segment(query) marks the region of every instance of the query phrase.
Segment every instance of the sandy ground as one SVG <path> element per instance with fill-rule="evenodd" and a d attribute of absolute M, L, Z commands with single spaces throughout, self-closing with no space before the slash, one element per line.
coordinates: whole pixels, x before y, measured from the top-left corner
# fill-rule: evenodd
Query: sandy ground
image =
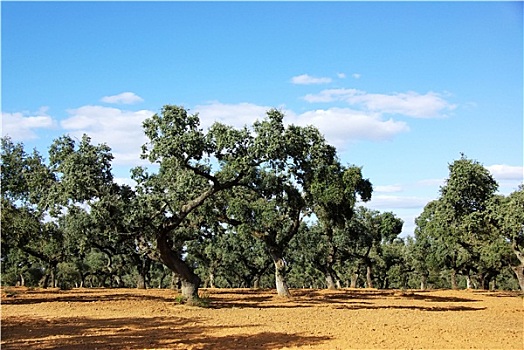
<path fill-rule="evenodd" d="M 476 291 L 418 291 L 346 290 L 329 291 L 321 290 L 292 290 L 292 300 L 279 299 L 272 290 L 226 289 L 208 289 L 200 291 L 212 301 L 208 308 L 181 305 L 176 302 L 176 292 L 169 290 L 103 289 L 78 289 L 67 291 L 8 288 L 2 290 L 1 311 L 1 349 L 10 349 L 256 349 L 524 349 L 524 299 L 515 293 Z"/>

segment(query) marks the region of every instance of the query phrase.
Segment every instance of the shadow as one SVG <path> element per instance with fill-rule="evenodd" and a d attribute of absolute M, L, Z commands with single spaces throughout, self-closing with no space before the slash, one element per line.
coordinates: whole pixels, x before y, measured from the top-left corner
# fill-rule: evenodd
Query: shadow
<path fill-rule="evenodd" d="M 232 308 L 261 308 L 276 307 L 280 307 L 280 305 L 276 306 L 266 305 L 262 304 L 271 300 L 274 298 L 271 296 L 250 296 L 246 298 L 240 298 L 236 300 L 232 301 L 231 297 L 218 297 L 214 295 L 209 297 L 211 302 L 209 308 L 215 309 Z"/>
<path fill-rule="evenodd" d="M 6 298 L 2 298 L 1 303 L 6 305 L 13 304 L 34 304 L 50 302 L 61 302 L 86 303 L 100 301 L 118 301 L 141 300 L 145 300 L 167 302 L 174 302 L 177 295 L 174 293 L 172 297 L 167 297 L 151 295 L 126 293 L 97 295 L 96 294 L 88 295 L 82 290 L 81 294 L 73 295 L 49 293 L 42 297 L 17 297 L 16 295 Z"/>
<path fill-rule="evenodd" d="M 476 307 L 454 306 L 443 307 L 429 306 L 416 306 L 394 305 L 383 306 L 373 305 L 369 305 L 367 302 L 366 305 L 361 305 L 364 303 L 357 303 L 353 304 L 345 305 L 334 307 L 336 309 L 347 309 L 351 310 L 368 309 L 405 309 L 409 310 L 430 311 L 428 312 L 439 311 L 441 312 L 446 311 L 455 311 L 453 312 L 462 311 L 478 311 L 485 310 L 487 307 Z"/>
<path fill-rule="evenodd" d="M 330 291 L 331 290 L 318 290 L 299 289 L 291 291 L 292 297 L 288 299 L 283 298 L 279 298 L 274 290 L 268 290 L 252 291 L 246 295 L 244 289 L 237 294 L 233 291 L 225 292 L 210 292 L 210 308 L 218 309 L 229 308 L 256 308 L 260 309 L 277 308 L 302 308 L 323 306 L 330 306 L 335 308 L 339 305 L 344 306 L 356 304 L 363 305 L 372 305 L 374 300 L 385 299 L 418 300 L 430 303 L 460 303 L 479 302 L 474 298 L 464 298 L 448 296 L 439 296 L 427 294 L 423 291 L 415 293 L 411 292 L 404 293 L 397 290 L 366 290 L 342 289 Z M 426 307 L 406 306 L 405 308 L 410 308 L 429 311 L 439 311 L 436 307 Z M 440 309 L 440 311 L 461 311 L 460 307 L 451 306 Z M 479 310 L 475 308 L 462 308 L 462 310 Z M 268 295 L 269 292 L 274 295 Z M 371 306 L 368 308 L 375 308 Z"/>
<path fill-rule="evenodd" d="M 285 346 L 294 347 L 319 344 L 328 340 L 332 337 L 320 336 L 311 336 L 278 332 L 263 332 L 256 334 L 239 334 L 224 336 L 213 335 L 213 330 L 237 328 L 241 326 L 204 326 L 199 318 L 190 319 L 174 317 L 128 318 L 93 319 L 89 318 L 61 318 L 49 320 L 45 320 L 38 318 L 26 318 L 10 317 L 3 320 L 1 325 L 2 337 L 2 349 L 70 349 L 74 350 L 89 349 L 139 349 L 160 347 L 165 348 L 185 348 L 225 350 L 235 348 L 242 348 L 268 350 L 281 348 Z"/>
<path fill-rule="evenodd" d="M 429 302 L 442 302 L 446 303 L 453 302 L 458 302 L 462 303 L 467 302 L 476 302 L 481 300 L 475 299 L 466 298 L 452 297 L 447 297 L 431 295 L 423 295 L 415 293 L 411 294 L 404 294 L 399 296 L 399 298 L 404 299 L 408 299 L 421 300 Z"/>

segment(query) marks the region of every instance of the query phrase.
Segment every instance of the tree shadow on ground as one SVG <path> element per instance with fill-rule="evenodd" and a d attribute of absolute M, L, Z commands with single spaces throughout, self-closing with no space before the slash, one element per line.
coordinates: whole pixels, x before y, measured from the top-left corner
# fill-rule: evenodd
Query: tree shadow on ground
<path fill-rule="evenodd" d="M 255 292 L 248 295 L 230 293 L 227 297 L 224 295 L 210 295 L 211 305 L 210 307 L 218 309 L 227 308 L 256 308 L 260 309 L 273 308 L 297 308 L 316 307 L 323 306 L 335 308 L 361 309 L 366 308 L 371 309 L 382 308 L 415 309 L 423 311 L 467 311 L 482 310 L 482 308 L 467 307 L 450 305 L 445 307 L 429 306 L 390 306 L 374 305 L 374 301 L 380 299 L 384 300 L 388 299 L 395 300 L 418 300 L 430 303 L 466 303 L 480 301 L 474 298 L 463 298 L 448 296 L 438 296 L 421 293 L 420 294 L 411 292 L 406 293 L 392 290 L 383 291 L 377 290 L 364 290 L 360 291 L 352 290 L 336 290 L 332 291 L 324 290 L 293 290 L 291 299 L 278 298 L 277 296 L 268 296 L 266 291 L 261 292 L 258 297 Z"/>
<path fill-rule="evenodd" d="M 242 334 L 237 326 L 206 326 L 202 324 L 202 320 L 197 318 L 162 317 L 142 318 L 116 318 L 104 319 L 82 318 L 59 318 L 47 320 L 39 318 L 26 318 L 10 317 L 2 320 L 2 350 L 16 349 L 70 349 L 74 350 L 89 349 L 142 349 L 149 348 L 219 350 L 242 348 L 266 350 L 278 349 L 284 346 L 298 346 L 317 345 L 332 338 L 324 336 L 310 336 L 299 334 L 290 334 L 279 332 L 262 332 L 254 334 Z M 212 332 L 219 329 L 235 329 L 235 335 L 215 336 Z"/>
<path fill-rule="evenodd" d="M 341 305 L 333 308 L 337 309 L 347 309 L 351 310 L 368 309 L 405 309 L 409 310 L 430 311 L 430 312 L 437 311 L 455 311 L 453 312 L 462 311 L 476 311 L 485 310 L 487 307 L 477 307 L 455 306 L 451 305 L 446 307 L 432 306 L 423 306 L 401 305 L 383 305 L 385 306 L 377 305 L 370 305 L 368 304 L 362 305 L 362 303 L 356 303 L 352 304 Z"/>
<path fill-rule="evenodd" d="M 11 304 L 35 304 L 47 302 L 77 302 L 81 303 L 94 302 L 100 302 L 140 300 L 145 300 L 165 302 L 174 302 L 177 295 L 175 292 L 172 297 L 168 297 L 151 295 L 145 295 L 128 293 L 108 294 L 101 295 L 93 294 L 87 295 L 82 292 L 82 294 L 71 295 L 56 293 L 50 293 L 40 297 L 26 297 L 14 295 L 7 298 L 2 298 L 1 303 L 6 305 Z"/>

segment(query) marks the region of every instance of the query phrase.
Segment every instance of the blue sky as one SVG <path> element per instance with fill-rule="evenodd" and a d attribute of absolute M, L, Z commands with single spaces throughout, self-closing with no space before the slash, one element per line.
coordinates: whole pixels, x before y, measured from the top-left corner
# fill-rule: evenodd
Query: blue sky
<path fill-rule="evenodd" d="M 249 125 L 273 106 L 286 112 L 286 122 L 302 125 L 315 124 L 337 148 L 343 163 L 361 166 L 376 188 L 369 208 L 392 211 L 405 220 L 404 235 L 413 233 L 413 219 L 418 216 L 427 202 L 438 197 L 440 187 L 448 174 L 448 164 L 459 158 L 461 152 L 485 165 L 500 183 L 500 193 L 509 194 L 523 181 L 523 2 L 11 2 L 1 1 L 2 133 L 45 154 L 53 139 L 66 133 L 76 137 L 86 132 L 97 142 L 105 142 L 113 148 L 115 175 L 124 183 L 129 176 L 129 169 L 139 163 L 140 145 L 145 142 L 141 127 L 142 120 L 159 111 L 164 104 L 177 104 L 199 113 L 204 127 L 217 120 L 237 126 Z"/>

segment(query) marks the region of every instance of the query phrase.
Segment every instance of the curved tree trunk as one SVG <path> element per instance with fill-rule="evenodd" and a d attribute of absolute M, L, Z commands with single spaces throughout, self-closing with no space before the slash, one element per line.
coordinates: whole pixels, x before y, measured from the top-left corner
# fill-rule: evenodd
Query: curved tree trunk
<path fill-rule="evenodd" d="M 270 254 L 273 260 L 275 267 L 275 278 L 277 294 L 283 297 L 291 297 L 288 286 L 286 282 L 286 263 L 283 257 L 282 251 L 276 247 L 269 247 Z"/>
<path fill-rule="evenodd" d="M 185 262 L 180 258 L 178 253 L 172 250 L 172 244 L 171 242 L 165 233 L 160 233 L 157 238 L 157 244 L 160 254 L 160 259 L 165 265 L 179 276 L 181 284 L 181 292 L 184 299 L 191 301 L 198 298 L 198 291 L 201 281 L 200 279 Z"/>
<path fill-rule="evenodd" d="M 522 292 L 524 292 L 524 255 L 516 241 L 514 240 L 512 243 L 512 248 L 514 253 L 520 262 L 520 265 L 516 266 L 511 266 L 512 269 L 516 275 L 518 280 L 519 286 Z"/>

